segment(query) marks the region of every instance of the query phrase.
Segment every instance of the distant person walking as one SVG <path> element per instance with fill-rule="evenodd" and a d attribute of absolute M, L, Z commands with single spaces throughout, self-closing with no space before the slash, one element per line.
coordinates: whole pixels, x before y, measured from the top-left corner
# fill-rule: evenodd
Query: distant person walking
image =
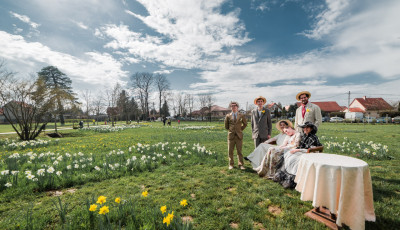
<path fill-rule="evenodd" d="M 314 124 L 317 128 L 322 122 L 322 118 L 321 109 L 316 105 L 309 102 L 309 98 L 311 97 L 311 93 L 307 91 L 301 91 L 303 92 L 299 92 L 296 96 L 296 99 L 301 102 L 301 106 L 296 110 L 295 123 L 295 128 L 297 132 L 303 133 L 303 129 L 299 126 L 303 126 L 306 122 L 310 122 Z"/>
<path fill-rule="evenodd" d="M 237 154 L 238 160 L 238 164 L 239 168 L 243 170 L 245 169 L 243 160 L 242 149 L 243 135 L 242 131 L 246 128 L 247 124 L 246 119 L 244 115 L 238 112 L 239 104 L 236 102 L 231 102 L 229 105 L 232 111 L 231 113 L 226 115 L 224 123 L 225 127 L 228 131 L 228 146 L 229 168 L 230 170 L 234 168 L 234 161 L 233 156 L 235 145 L 236 147 Z"/>
<path fill-rule="evenodd" d="M 259 144 L 271 138 L 271 134 L 272 124 L 270 115 L 270 111 L 266 108 L 263 108 L 267 101 L 265 97 L 260 96 L 254 99 L 254 104 L 258 106 L 257 107 L 256 109 L 252 110 L 251 117 L 252 133 L 252 137 L 254 141 L 255 148 L 257 148 Z"/>
<path fill-rule="evenodd" d="M 163 119 L 163 125 L 165 126 L 167 120 L 165 116 Z"/>

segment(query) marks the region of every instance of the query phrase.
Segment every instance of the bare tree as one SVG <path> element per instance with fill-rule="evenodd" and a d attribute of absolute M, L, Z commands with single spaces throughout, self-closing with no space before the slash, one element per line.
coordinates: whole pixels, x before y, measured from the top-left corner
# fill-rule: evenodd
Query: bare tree
<path fill-rule="evenodd" d="M 84 90 L 81 94 L 83 98 L 84 101 L 85 111 L 86 116 L 89 117 L 89 115 L 92 110 L 92 102 L 91 91 L 87 89 L 85 90 Z"/>
<path fill-rule="evenodd" d="M 204 114 L 205 115 L 207 104 L 207 94 L 198 94 L 198 101 L 200 105 L 200 113 L 203 121 Z"/>
<path fill-rule="evenodd" d="M 215 100 L 213 95 L 211 94 L 207 94 L 206 97 L 206 103 L 208 108 L 209 118 L 210 123 L 211 121 L 212 112 L 211 110 Z"/>
<path fill-rule="evenodd" d="M 109 117 L 109 119 L 112 123 L 112 126 L 116 125 L 115 124 L 115 120 L 119 113 L 120 113 L 119 109 L 117 105 L 119 97 L 121 93 L 121 87 L 119 83 L 116 83 L 114 87 L 111 89 L 106 89 L 106 95 L 108 104 L 107 113 Z"/>
<path fill-rule="evenodd" d="M 170 86 L 169 82 L 165 76 L 160 74 L 157 74 L 155 77 L 155 84 L 158 91 L 159 103 L 159 114 L 160 118 L 162 116 L 161 112 L 162 102 L 162 98 L 166 91 L 168 91 Z M 166 101 L 165 99 L 164 102 Z"/>
<path fill-rule="evenodd" d="M 104 110 L 104 99 L 102 91 L 100 91 L 98 95 L 93 99 L 93 110 L 95 115 L 97 119 L 96 120 L 98 125 L 99 116 Z"/>
<path fill-rule="evenodd" d="M 47 123 L 50 118 L 49 114 L 47 112 L 51 99 L 49 91 L 46 86 L 44 81 L 39 81 L 16 79 L 14 73 L 6 71 L 3 63 L 0 63 L 0 104 L 3 108 L 3 112 L 6 119 L 11 125 L 21 140 L 33 140 L 44 130 Z"/>
<path fill-rule="evenodd" d="M 194 104 L 194 96 L 191 94 L 186 94 L 185 97 L 185 106 L 187 106 L 189 114 L 190 120 L 192 115 L 193 114 L 191 114 L 193 110 Z"/>
<path fill-rule="evenodd" d="M 175 115 L 183 116 L 184 111 L 185 107 L 185 104 L 184 97 L 181 93 L 177 93 L 175 96 L 175 104 L 177 107 L 177 114 Z"/>
<path fill-rule="evenodd" d="M 150 73 L 144 72 L 140 73 L 138 72 L 133 75 L 132 75 L 130 79 L 131 81 L 131 85 L 138 96 L 140 101 L 141 108 L 144 114 L 144 118 L 148 118 L 149 114 L 149 93 L 150 95 L 152 85 L 154 81 L 154 75 Z"/>

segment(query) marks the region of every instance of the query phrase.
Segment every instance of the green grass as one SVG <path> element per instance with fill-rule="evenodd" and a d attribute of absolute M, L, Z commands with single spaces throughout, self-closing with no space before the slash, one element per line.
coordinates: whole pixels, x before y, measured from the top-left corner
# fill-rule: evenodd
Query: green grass
<path fill-rule="evenodd" d="M 151 127 L 143 127 L 136 129 L 129 129 L 116 133 L 100 133 L 71 130 L 62 131 L 63 136 L 58 145 L 14 151 L 2 150 L 2 159 L 14 152 L 24 153 L 32 151 L 36 153 L 48 152 L 61 153 L 81 153 L 101 156 L 113 150 L 128 151 L 129 147 L 139 142 L 143 144 L 155 144 L 161 142 L 186 142 L 190 144 L 199 143 L 217 154 L 217 158 L 189 158 L 183 163 L 176 161 L 158 165 L 149 171 L 135 172 L 131 174 L 117 173 L 107 177 L 96 177 L 89 173 L 87 178 L 77 178 L 71 187 L 61 183 L 57 184 L 57 190 L 63 192 L 62 201 L 70 204 L 66 219 L 75 223 L 74 228 L 86 229 L 84 214 L 86 199 L 102 195 L 107 196 L 110 201 L 119 196 L 123 199 L 136 199 L 141 206 L 144 201 L 139 194 L 146 189 L 149 193 L 149 199 L 156 208 L 165 205 L 181 217 L 190 216 L 196 229 L 230 229 L 233 225 L 243 229 L 326 229 L 324 225 L 305 217 L 304 213 L 312 208 L 311 202 L 300 201 L 300 193 L 294 190 L 285 190 L 278 184 L 257 176 L 247 163 L 247 171 L 228 170 L 226 132 L 221 123 L 186 123 L 190 125 L 214 125 L 215 129 L 185 130 L 163 127 L 161 123 L 150 123 Z M 394 160 L 363 158 L 370 166 L 373 185 L 375 211 L 377 218 L 376 223 L 366 222 L 366 229 L 396 229 L 400 224 L 400 162 L 399 125 L 322 124 L 317 136 L 337 137 L 340 142 L 345 136 L 353 143 L 374 141 L 388 146 L 390 155 Z M 24 228 L 27 208 L 33 203 L 34 228 L 39 229 L 61 229 L 60 220 L 52 202 L 57 199 L 48 191 L 39 192 L 34 186 L 20 186 L 3 190 L 0 194 L 0 229 L 13 229 Z M 248 155 L 254 149 L 250 127 L 245 130 L 244 155 Z M 188 207 L 181 207 L 178 202 L 183 199 L 188 199 Z M 0 170 L 4 170 L 6 166 L 1 161 Z M 77 190 L 73 193 L 68 192 L 72 188 Z"/>

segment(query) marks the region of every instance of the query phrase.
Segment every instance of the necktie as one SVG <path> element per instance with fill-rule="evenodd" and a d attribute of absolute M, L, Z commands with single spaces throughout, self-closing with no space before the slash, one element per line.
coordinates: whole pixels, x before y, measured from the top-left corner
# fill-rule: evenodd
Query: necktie
<path fill-rule="evenodd" d="M 304 118 L 306 111 L 306 109 L 304 105 L 302 107 L 302 118 Z"/>
<path fill-rule="evenodd" d="M 234 120 L 236 123 L 236 113 L 234 113 Z"/>

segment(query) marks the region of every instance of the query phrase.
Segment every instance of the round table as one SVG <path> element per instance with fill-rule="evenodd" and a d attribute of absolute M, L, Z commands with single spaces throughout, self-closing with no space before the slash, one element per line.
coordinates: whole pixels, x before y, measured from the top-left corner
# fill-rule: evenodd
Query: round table
<path fill-rule="evenodd" d="M 375 216 L 373 204 L 373 196 L 371 178 L 369 168 L 367 163 L 359 159 L 335 154 L 317 153 L 310 154 L 303 154 L 300 159 L 296 176 L 295 181 L 297 185 L 295 189 L 301 193 L 301 200 L 308 201 L 313 201 L 312 206 L 317 207 L 322 206 L 328 208 L 331 213 L 336 214 L 336 224 L 341 227 L 344 223 L 352 229 L 365 229 L 365 220 L 371 221 L 375 221 Z"/>

